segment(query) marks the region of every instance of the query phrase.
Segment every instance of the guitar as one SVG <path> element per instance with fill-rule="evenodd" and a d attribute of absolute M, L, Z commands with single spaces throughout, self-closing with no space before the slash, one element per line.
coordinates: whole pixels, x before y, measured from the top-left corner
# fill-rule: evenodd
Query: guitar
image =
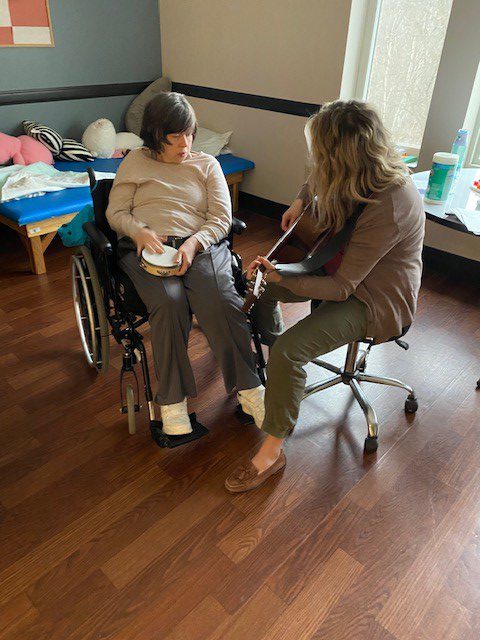
<path fill-rule="evenodd" d="M 315 222 L 311 213 L 313 200 L 310 200 L 304 208 L 298 217 L 286 232 L 279 239 L 265 257 L 268 261 L 285 262 L 299 262 L 310 255 L 315 248 L 318 240 L 318 232 L 315 228 Z M 243 312 L 248 313 L 260 295 L 260 286 L 265 268 L 262 264 L 257 271 L 253 289 L 249 289 L 243 307 Z"/>
<path fill-rule="evenodd" d="M 287 276 L 308 275 L 316 272 L 337 254 L 347 243 L 356 225 L 357 220 L 367 203 L 360 203 L 338 233 L 334 234 L 332 230 L 323 231 L 319 236 L 314 217 L 310 214 L 315 201 L 311 200 L 304 208 L 300 215 L 292 225 L 275 244 L 265 257 L 269 261 L 275 263 L 276 270 L 283 275 Z M 247 314 L 261 294 L 261 285 L 265 268 L 261 264 L 257 271 L 253 288 L 249 289 L 242 309 Z M 281 264 L 277 264 L 280 260 Z"/>

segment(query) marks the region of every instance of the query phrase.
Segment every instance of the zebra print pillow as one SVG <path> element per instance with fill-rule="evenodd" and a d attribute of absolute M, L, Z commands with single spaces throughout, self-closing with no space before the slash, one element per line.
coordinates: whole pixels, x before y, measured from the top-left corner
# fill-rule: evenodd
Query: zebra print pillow
<path fill-rule="evenodd" d="M 72 139 L 63 139 L 56 131 L 45 125 L 39 124 L 32 121 L 23 121 L 23 126 L 25 133 L 45 145 L 52 153 L 56 158 L 71 161 L 93 161 L 94 157 L 88 149 L 79 142 Z"/>
<path fill-rule="evenodd" d="M 63 139 L 62 143 L 62 147 L 58 155 L 58 159 L 73 161 L 85 161 L 89 162 L 94 160 L 94 158 L 90 151 L 83 145 L 77 141 L 72 139 Z"/>
<path fill-rule="evenodd" d="M 40 142 L 49 149 L 54 156 L 57 156 L 61 151 L 63 139 L 56 131 L 45 125 L 38 124 L 32 121 L 23 121 L 22 125 L 26 134 Z"/>

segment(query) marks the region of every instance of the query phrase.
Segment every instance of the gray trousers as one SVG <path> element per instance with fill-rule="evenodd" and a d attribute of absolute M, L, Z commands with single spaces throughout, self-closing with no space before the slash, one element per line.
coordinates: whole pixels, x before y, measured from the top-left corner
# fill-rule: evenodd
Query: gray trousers
<path fill-rule="evenodd" d="M 158 383 L 155 399 L 159 404 L 171 404 L 181 402 L 186 396 L 196 396 L 196 385 L 187 350 L 192 314 L 196 317 L 220 366 L 227 392 L 257 387 L 260 383 L 255 367 L 255 360 L 251 347 L 250 331 L 244 314 L 241 309 L 243 302 L 235 289 L 231 265 L 231 254 L 225 241 L 196 255 L 191 266 L 183 277 L 160 277 L 149 274 L 141 268 L 132 243 L 124 237 L 119 243 L 119 266 L 127 273 L 148 310 L 155 369 Z"/>

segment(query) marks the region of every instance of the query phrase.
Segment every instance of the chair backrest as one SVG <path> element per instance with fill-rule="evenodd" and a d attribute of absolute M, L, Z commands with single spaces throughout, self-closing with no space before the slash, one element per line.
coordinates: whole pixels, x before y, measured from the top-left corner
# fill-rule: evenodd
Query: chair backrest
<path fill-rule="evenodd" d="M 105 235 L 109 239 L 115 251 L 118 241 L 117 235 L 110 226 L 106 217 L 106 211 L 108 206 L 109 196 L 113 183 L 113 179 L 103 179 L 97 181 L 93 169 L 90 167 L 87 169 L 90 181 L 90 188 L 95 218 L 95 222 L 97 226 Z"/>

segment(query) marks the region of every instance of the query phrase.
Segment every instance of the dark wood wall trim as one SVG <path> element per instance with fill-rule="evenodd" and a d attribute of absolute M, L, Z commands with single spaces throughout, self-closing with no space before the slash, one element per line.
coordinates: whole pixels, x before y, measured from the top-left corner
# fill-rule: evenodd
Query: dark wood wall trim
<path fill-rule="evenodd" d="M 46 102 L 106 97 L 135 95 L 138 94 L 146 88 L 151 82 L 146 82 L 86 85 L 63 87 L 56 87 L 27 90 L 0 91 L 0 106 L 18 104 Z"/>
<path fill-rule="evenodd" d="M 275 219 L 280 220 L 283 214 L 288 208 L 289 205 L 278 203 L 255 195 L 240 191 L 239 196 L 239 205 L 240 209 L 246 210 L 254 213 L 259 214 Z"/>
<path fill-rule="evenodd" d="M 145 82 L 71 86 L 67 87 L 54 87 L 24 90 L 0 91 L 0 106 L 33 103 L 95 98 L 138 94 L 146 88 L 151 82 Z M 235 105 L 304 117 L 308 117 L 319 109 L 320 105 L 238 92 L 174 82 L 171 88 L 188 96 L 206 99 Z"/>
<path fill-rule="evenodd" d="M 171 90 L 179 92 L 191 97 L 201 98 L 231 104 L 299 116 L 308 117 L 318 110 L 321 105 L 312 103 L 307 103 L 238 92 L 231 91 L 195 85 L 173 82 Z"/>

